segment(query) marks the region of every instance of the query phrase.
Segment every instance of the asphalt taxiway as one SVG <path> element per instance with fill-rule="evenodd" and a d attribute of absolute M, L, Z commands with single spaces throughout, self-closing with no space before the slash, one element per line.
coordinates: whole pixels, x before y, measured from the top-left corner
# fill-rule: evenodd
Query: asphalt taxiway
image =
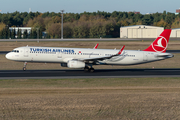
<path fill-rule="evenodd" d="M 93 73 L 87 72 L 82 71 L 84 70 L 29 70 L 25 71 L 19 70 L 0 70 L 0 79 L 27 79 L 34 78 L 32 79 L 56 78 L 108 78 L 129 77 L 180 77 L 180 68 L 173 68 L 171 69 L 96 69 Z"/>

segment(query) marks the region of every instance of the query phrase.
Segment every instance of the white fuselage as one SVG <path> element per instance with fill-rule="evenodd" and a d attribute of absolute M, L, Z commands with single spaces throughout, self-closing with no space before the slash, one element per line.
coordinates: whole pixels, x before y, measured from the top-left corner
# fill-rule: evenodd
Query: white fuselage
<path fill-rule="evenodd" d="M 6 58 L 12 60 L 16 61 L 29 62 L 39 62 L 62 63 L 66 63 L 70 60 L 77 60 L 85 58 L 95 58 L 109 56 L 117 54 L 119 50 L 105 49 L 97 49 L 77 48 L 70 48 L 50 47 L 34 47 L 26 46 L 28 47 L 23 47 L 15 48 L 13 51 L 6 54 Z M 120 55 L 113 57 L 109 59 L 99 60 L 97 60 L 90 64 L 96 65 L 101 65 L 105 64 L 112 65 L 130 65 L 146 63 L 173 57 L 173 55 L 169 53 L 152 52 L 144 51 L 127 50 L 123 50 L 123 51 Z M 85 64 L 89 64 L 89 60 L 88 63 L 86 63 L 86 62 L 85 60 Z"/>

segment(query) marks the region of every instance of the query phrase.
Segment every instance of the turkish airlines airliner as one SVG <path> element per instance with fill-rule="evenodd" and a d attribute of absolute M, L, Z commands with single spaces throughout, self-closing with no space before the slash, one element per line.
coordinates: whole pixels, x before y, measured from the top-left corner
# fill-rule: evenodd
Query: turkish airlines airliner
<path fill-rule="evenodd" d="M 12 52 L 9 52 L 6 56 L 7 59 L 17 61 L 24 62 L 24 65 L 23 70 L 27 70 L 26 69 L 27 62 L 31 62 L 56 63 L 60 63 L 62 67 L 75 68 L 84 68 L 85 71 L 88 71 L 93 72 L 94 70 L 93 65 L 133 65 L 157 61 L 173 57 L 174 55 L 170 53 L 166 53 L 166 51 L 171 31 L 171 29 L 165 29 L 150 46 L 146 49 L 142 51 L 138 50 L 124 50 L 124 45 L 120 50 L 112 49 L 97 49 L 97 48 L 99 44 L 96 45 L 93 49 L 83 48 L 73 48 L 51 47 L 43 47 L 27 46 L 15 48 Z"/>

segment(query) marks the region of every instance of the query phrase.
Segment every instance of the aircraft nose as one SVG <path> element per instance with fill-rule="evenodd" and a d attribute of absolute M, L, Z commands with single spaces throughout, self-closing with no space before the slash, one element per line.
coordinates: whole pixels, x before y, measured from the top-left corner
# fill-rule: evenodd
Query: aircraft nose
<path fill-rule="evenodd" d="M 11 56 L 10 53 L 8 53 L 4 56 L 8 59 L 12 58 L 9 56 Z"/>

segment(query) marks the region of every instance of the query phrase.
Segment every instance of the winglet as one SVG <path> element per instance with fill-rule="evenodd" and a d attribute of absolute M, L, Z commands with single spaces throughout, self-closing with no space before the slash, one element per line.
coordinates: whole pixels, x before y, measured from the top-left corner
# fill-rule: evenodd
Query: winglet
<path fill-rule="evenodd" d="M 120 55 L 124 49 L 125 48 L 125 44 L 118 53 Z"/>
<path fill-rule="evenodd" d="M 95 47 L 92 49 L 97 49 L 97 48 L 99 44 L 98 42 Z"/>

